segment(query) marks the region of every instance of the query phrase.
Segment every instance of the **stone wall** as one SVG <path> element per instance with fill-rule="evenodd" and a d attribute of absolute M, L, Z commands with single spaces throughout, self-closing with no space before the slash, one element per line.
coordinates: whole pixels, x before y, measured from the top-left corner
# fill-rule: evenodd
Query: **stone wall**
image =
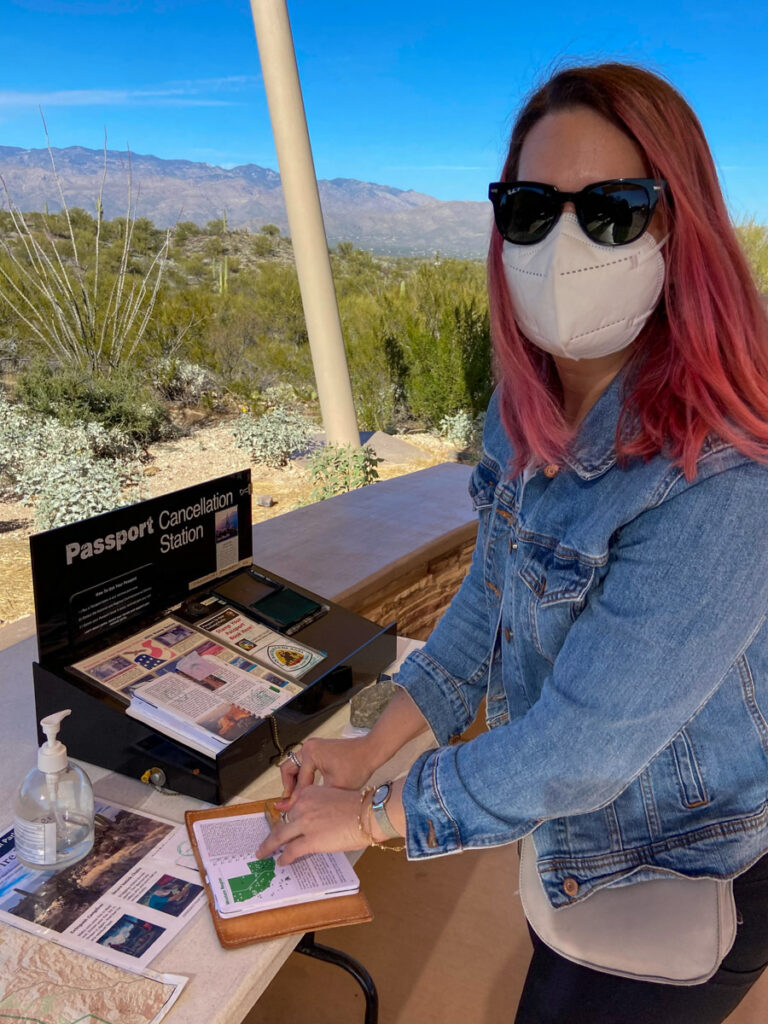
<path fill-rule="evenodd" d="M 426 561 L 406 568 L 393 579 L 384 582 L 374 595 L 369 595 L 357 601 L 344 603 L 367 618 L 382 624 L 396 620 L 399 635 L 426 640 L 447 607 L 468 572 L 474 547 L 474 537 Z"/>

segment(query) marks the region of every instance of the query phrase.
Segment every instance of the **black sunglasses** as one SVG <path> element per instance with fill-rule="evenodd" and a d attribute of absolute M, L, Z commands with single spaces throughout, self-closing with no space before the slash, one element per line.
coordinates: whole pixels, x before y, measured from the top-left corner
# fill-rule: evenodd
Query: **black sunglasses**
<path fill-rule="evenodd" d="M 505 240 L 520 245 L 532 245 L 544 239 L 559 219 L 564 203 L 573 202 L 580 225 L 590 240 L 602 245 L 618 247 L 638 239 L 646 229 L 660 197 L 667 187 L 666 181 L 640 178 L 623 178 L 594 183 L 575 193 L 561 191 L 551 185 L 527 181 L 490 183 L 489 198 L 493 204 L 495 225 Z"/>

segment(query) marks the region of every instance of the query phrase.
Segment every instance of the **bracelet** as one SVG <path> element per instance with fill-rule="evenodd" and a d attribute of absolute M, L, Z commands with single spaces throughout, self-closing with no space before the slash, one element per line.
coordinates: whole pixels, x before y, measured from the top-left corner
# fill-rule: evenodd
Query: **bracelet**
<path fill-rule="evenodd" d="M 406 848 L 405 842 L 396 846 L 390 845 L 376 841 L 373 837 L 371 822 L 372 814 L 372 801 L 368 804 L 367 823 L 367 836 L 370 841 L 370 845 L 379 849 L 386 850 L 393 852 L 403 852 Z M 363 792 L 361 799 L 361 810 L 366 797 L 374 791 L 373 787 L 368 787 Z M 392 842 L 392 839 L 386 842 Z"/>
<path fill-rule="evenodd" d="M 373 786 L 369 786 L 362 789 L 361 792 L 360 806 L 358 811 L 357 820 L 357 827 L 359 832 L 368 840 L 368 844 L 372 845 L 374 841 L 371 833 L 365 831 L 362 820 L 363 805 L 367 796 L 373 793 Z"/>

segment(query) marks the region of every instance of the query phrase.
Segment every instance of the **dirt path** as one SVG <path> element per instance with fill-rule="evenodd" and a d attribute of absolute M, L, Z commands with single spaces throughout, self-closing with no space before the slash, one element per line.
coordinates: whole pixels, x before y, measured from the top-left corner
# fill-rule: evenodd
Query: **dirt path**
<path fill-rule="evenodd" d="M 187 437 L 154 445 L 149 449 L 151 458 L 145 467 L 146 497 L 153 497 L 241 469 L 251 468 L 254 500 L 253 523 L 285 513 L 309 498 L 312 488 L 304 471 L 293 464 L 282 470 L 266 470 L 263 466 L 250 463 L 246 454 L 236 447 L 229 423 L 222 422 L 215 425 L 199 427 Z M 34 611 L 30 566 L 28 537 L 34 530 L 32 510 L 21 505 L 0 502 L 0 627 Z M 442 462 L 456 460 L 456 450 L 447 442 L 426 434 L 408 434 L 407 440 L 414 450 L 404 461 L 388 461 L 379 466 L 380 479 L 385 479 L 406 474 Z M 255 502 L 260 495 L 270 495 L 275 503 L 270 507 L 262 507 Z"/>

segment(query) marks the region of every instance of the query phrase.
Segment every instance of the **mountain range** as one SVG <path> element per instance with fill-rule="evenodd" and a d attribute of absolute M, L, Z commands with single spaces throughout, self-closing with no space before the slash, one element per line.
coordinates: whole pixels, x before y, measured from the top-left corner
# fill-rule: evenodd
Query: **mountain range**
<path fill-rule="evenodd" d="M 167 227 L 184 220 L 203 225 L 226 214 L 228 227 L 256 230 L 270 223 L 289 233 L 279 174 L 252 163 L 229 168 L 185 160 L 173 160 L 113 150 L 99 151 L 77 146 L 48 150 L 0 146 L 0 173 L 7 189 L 1 205 L 7 209 L 8 199 L 23 212 L 61 209 L 58 185 L 51 166 L 51 153 L 67 204 L 93 212 L 106 165 L 106 174 L 102 202 L 106 219 L 125 215 L 129 195 L 132 191 L 136 215 L 147 217 L 159 227 Z M 319 190 L 329 246 L 345 240 L 360 248 L 383 254 L 429 256 L 436 252 L 458 258 L 482 258 L 486 255 L 490 225 L 490 205 L 484 202 L 443 201 L 421 193 L 353 179 L 318 180 Z"/>

